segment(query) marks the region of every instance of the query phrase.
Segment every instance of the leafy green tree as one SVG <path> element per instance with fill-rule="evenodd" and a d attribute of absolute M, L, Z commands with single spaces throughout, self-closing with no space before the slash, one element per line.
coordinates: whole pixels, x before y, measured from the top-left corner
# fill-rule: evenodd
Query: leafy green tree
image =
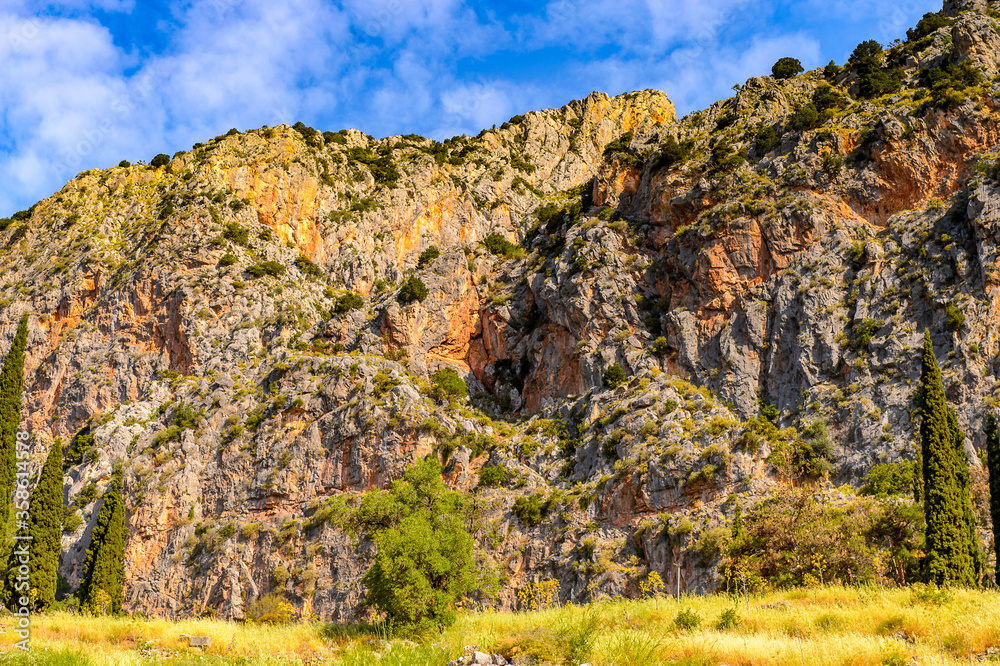
<path fill-rule="evenodd" d="M 441 398 L 463 398 L 467 396 L 468 390 L 466 383 L 453 368 L 442 368 L 435 371 L 432 376 L 432 384 Z"/>
<path fill-rule="evenodd" d="M 124 580 L 124 552 L 127 535 L 123 498 L 123 470 L 119 464 L 113 472 L 111 484 L 105 494 L 85 557 L 80 590 L 81 607 L 96 613 L 113 614 L 121 612 Z"/>
<path fill-rule="evenodd" d="M 995 552 L 1000 553 L 1000 432 L 995 415 L 991 413 L 987 416 L 986 435 L 987 463 L 989 472 L 990 502 L 990 508 L 993 530 Z M 1000 565 L 996 570 L 996 581 L 1000 586 Z"/>
<path fill-rule="evenodd" d="M 463 596 L 476 588 L 478 579 L 472 538 L 464 527 L 465 502 L 461 494 L 447 489 L 441 478 L 441 467 L 435 458 L 431 457 L 414 464 L 388 491 L 375 491 L 366 495 L 358 512 L 359 522 L 365 527 L 377 550 L 371 566 L 362 579 L 367 591 L 363 604 L 385 615 L 393 628 L 404 633 L 417 634 L 452 624 L 455 618 L 455 604 Z"/>
<path fill-rule="evenodd" d="M 170 157 L 165 154 L 158 154 L 151 160 L 150 165 L 154 168 L 158 168 L 166 166 L 170 163 Z"/>
<path fill-rule="evenodd" d="M 963 497 L 959 457 L 956 451 L 956 439 L 961 437 L 946 404 L 940 370 L 935 357 L 929 331 L 925 330 L 919 391 L 921 416 L 920 433 L 924 488 L 924 509 L 926 522 L 924 572 L 926 580 L 939 584 L 973 585 L 975 581 L 975 569 L 969 541 L 969 526 L 967 520 L 968 490 Z"/>
<path fill-rule="evenodd" d="M 0 519 L 7 521 L 10 503 L 14 489 L 16 458 L 16 438 L 21 419 L 21 410 L 24 374 L 25 351 L 28 334 L 28 313 L 22 316 L 13 341 L 4 362 L 3 368 L 0 372 L 0 505 L 3 509 L 0 513 Z"/>
<path fill-rule="evenodd" d="M 916 470 L 915 463 L 906 461 L 898 463 L 886 463 L 873 466 L 863 479 L 862 494 L 875 496 L 880 498 L 909 495 L 913 494 L 914 478 Z"/>
<path fill-rule="evenodd" d="M 28 534 L 31 538 L 29 549 L 30 553 L 30 583 L 35 595 L 36 608 L 45 611 L 55 600 L 58 567 L 61 545 L 63 504 L 62 442 L 58 439 L 53 442 L 39 479 L 30 497 Z"/>
<path fill-rule="evenodd" d="M 772 76 L 777 79 L 789 79 L 805 70 L 799 60 L 791 57 L 783 57 L 776 62 L 772 68 Z"/>

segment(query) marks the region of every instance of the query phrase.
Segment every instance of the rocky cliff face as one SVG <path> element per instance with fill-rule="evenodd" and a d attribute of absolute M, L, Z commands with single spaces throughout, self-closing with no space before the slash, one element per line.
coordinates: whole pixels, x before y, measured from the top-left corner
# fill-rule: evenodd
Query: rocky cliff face
<path fill-rule="evenodd" d="M 343 514 L 360 492 L 390 484 L 415 459 L 435 452 L 448 462 L 448 482 L 475 495 L 479 513 L 470 527 L 503 577 L 502 604 L 528 581 L 554 576 L 568 599 L 635 593 L 637 576 L 681 562 L 684 589 L 709 589 L 716 584 L 710 538 L 738 505 L 752 504 L 786 482 L 768 454 L 795 433 L 762 439 L 754 422 L 761 398 L 777 407 L 779 426 L 803 427 L 824 419 L 836 445 L 831 481 L 857 481 L 873 463 L 912 456 L 914 360 L 924 327 L 930 328 L 970 449 L 981 441 L 982 406 L 996 404 L 999 187 L 993 153 L 998 140 L 998 38 L 988 6 L 953 2 L 944 8 L 951 21 L 879 55 L 879 66 L 897 85 L 880 96 L 868 95 L 857 62 L 841 72 L 811 71 L 789 80 L 751 78 L 733 97 L 679 120 L 665 95 L 650 90 L 612 98 L 598 93 L 555 110 L 532 112 L 479 135 L 438 143 L 412 135 L 375 140 L 355 131 L 321 134 L 303 126 L 267 128 L 218 137 L 156 168 L 140 165 L 85 172 L 0 231 L 0 350 L 7 347 L 23 311 L 32 313 L 24 417 L 37 442 L 65 440 L 68 516 L 61 575 L 75 586 L 98 496 L 116 459 L 125 461 L 129 527 L 127 600 L 131 609 L 175 615 L 209 611 L 240 618 L 248 600 L 281 588 L 306 612 L 343 619 L 356 611 L 369 546 L 344 531 Z M 469 402 L 441 400 L 427 381 L 440 368 L 456 369 L 471 389 Z M 539 527 L 526 526 L 510 511 L 516 495 L 544 495 L 548 518 Z M 501 489 L 476 489 L 482 466 L 504 466 L 513 481 Z M 412 274 L 428 289 L 426 299 L 402 303 L 397 293 Z M 840 101 L 811 121 L 801 115 L 833 90 Z M 604 372 L 616 362 L 626 374 L 623 386 L 606 388 Z M 961 78 L 966 62 L 987 78 Z"/>

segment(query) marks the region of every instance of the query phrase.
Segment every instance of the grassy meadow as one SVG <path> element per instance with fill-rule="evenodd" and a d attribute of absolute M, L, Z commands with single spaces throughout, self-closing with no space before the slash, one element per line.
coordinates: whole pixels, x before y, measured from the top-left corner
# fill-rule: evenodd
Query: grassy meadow
<path fill-rule="evenodd" d="M 683 597 L 680 602 L 669 598 L 607 601 L 584 606 L 559 606 L 528 612 L 465 612 L 442 634 L 417 643 L 396 639 L 386 642 L 378 630 L 313 622 L 275 626 L 236 623 L 210 619 L 173 621 L 154 619 L 88 617 L 59 613 L 34 617 L 30 655 L 11 649 L 17 638 L 12 632 L 10 617 L 0 618 L 0 663 L 114 666 L 155 663 L 268 665 L 333 663 L 351 666 L 434 666 L 459 657 L 465 644 L 523 662 L 632 666 L 656 664 L 741 665 L 853 665 L 884 664 L 888 666 L 979 663 L 979 655 L 1000 644 L 1000 594 L 995 591 L 823 587 L 776 592 L 737 600 L 725 595 Z M 205 650 L 187 647 L 179 634 L 210 635 L 213 645 Z"/>

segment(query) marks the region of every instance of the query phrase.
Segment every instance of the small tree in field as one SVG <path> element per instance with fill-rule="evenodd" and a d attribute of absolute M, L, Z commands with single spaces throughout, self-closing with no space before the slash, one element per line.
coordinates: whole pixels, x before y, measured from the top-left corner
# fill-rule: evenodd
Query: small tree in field
<path fill-rule="evenodd" d="M 393 483 L 390 492 L 374 491 L 366 495 L 359 510 L 360 522 L 370 528 L 370 536 L 378 549 L 371 566 L 362 580 L 367 589 L 364 604 L 385 616 L 393 628 L 404 633 L 419 634 L 452 624 L 455 619 L 455 604 L 464 595 L 475 589 L 478 579 L 472 538 L 464 527 L 464 498 L 458 493 L 447 489 L 442 480 L 440 464 L 430 456 L 409 468 L 402 479 Z"/>

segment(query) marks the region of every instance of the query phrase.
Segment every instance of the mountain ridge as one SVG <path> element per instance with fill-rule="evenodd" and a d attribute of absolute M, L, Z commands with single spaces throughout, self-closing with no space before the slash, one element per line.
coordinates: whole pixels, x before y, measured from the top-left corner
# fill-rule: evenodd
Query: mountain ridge
<path fill-rule="evenodd" d="M 1000 42 L 986 3 L 954 4 L 907 40 L 873 55 L 862 48 L 843 71 L 815 70 L 787 79 L 752 77 L 730 98 L 679 119 L 665 94 L 649 90 L 611 97 L 598 92 L 562 107 L 526 113 L 480 135 L 437 142 L 411 135 L 374 139 L 354 130 L 322 133 L 300 124 L 223 135 L 157 165 L 85 171 L 52 196 L 1 225 L 0 337 L 6 344 L 23 312 L 31 312 L 24 417 L 39 442 L 66 441 L 69 514 L 59 574 L 75 587 L 97 495 L 116 460 L 125 460 L 128 527 L 126 607 L 151 613 L 244 615 L 246 602 L 274 589 L 292 596 L 300 612 L 345 619 L 359 608 L 359 579 L 372 548 L 337 520 L 360 492 L 388 485 L 416 458 L 435 453 L 445 461 L 447 482 L 483 501 L 474 534 L 506 577 L 499 603 L 514 606 L 516 588 L 551 575 L 569 600 L 635 593 L 637 576 L 681 564 L 685 591 L 718 587 L 719 539 L 737 506 L 753 507 L 793 480 L 838 503 L 875 463 L 913 459 L 913 388 L 923 327 L 931 330 L 970 451 L 982 440 L 983 405 L 996 405 L 998 198 L 994 149 L 1000 138 L 996 76 Z M 512 511 L 515 496 L 544 495 L 547 522 L 529 525 Z M 476 488 L 479 470 L 500 466 L 511 481 L 501 488 Z M 449 395 L 435 372 L 458 372 L 472 397 Z M 277 583 L 278 565 L 299 573 Z M 578 549 L 584 538 L 595 540 L 589 556 Z"/>

